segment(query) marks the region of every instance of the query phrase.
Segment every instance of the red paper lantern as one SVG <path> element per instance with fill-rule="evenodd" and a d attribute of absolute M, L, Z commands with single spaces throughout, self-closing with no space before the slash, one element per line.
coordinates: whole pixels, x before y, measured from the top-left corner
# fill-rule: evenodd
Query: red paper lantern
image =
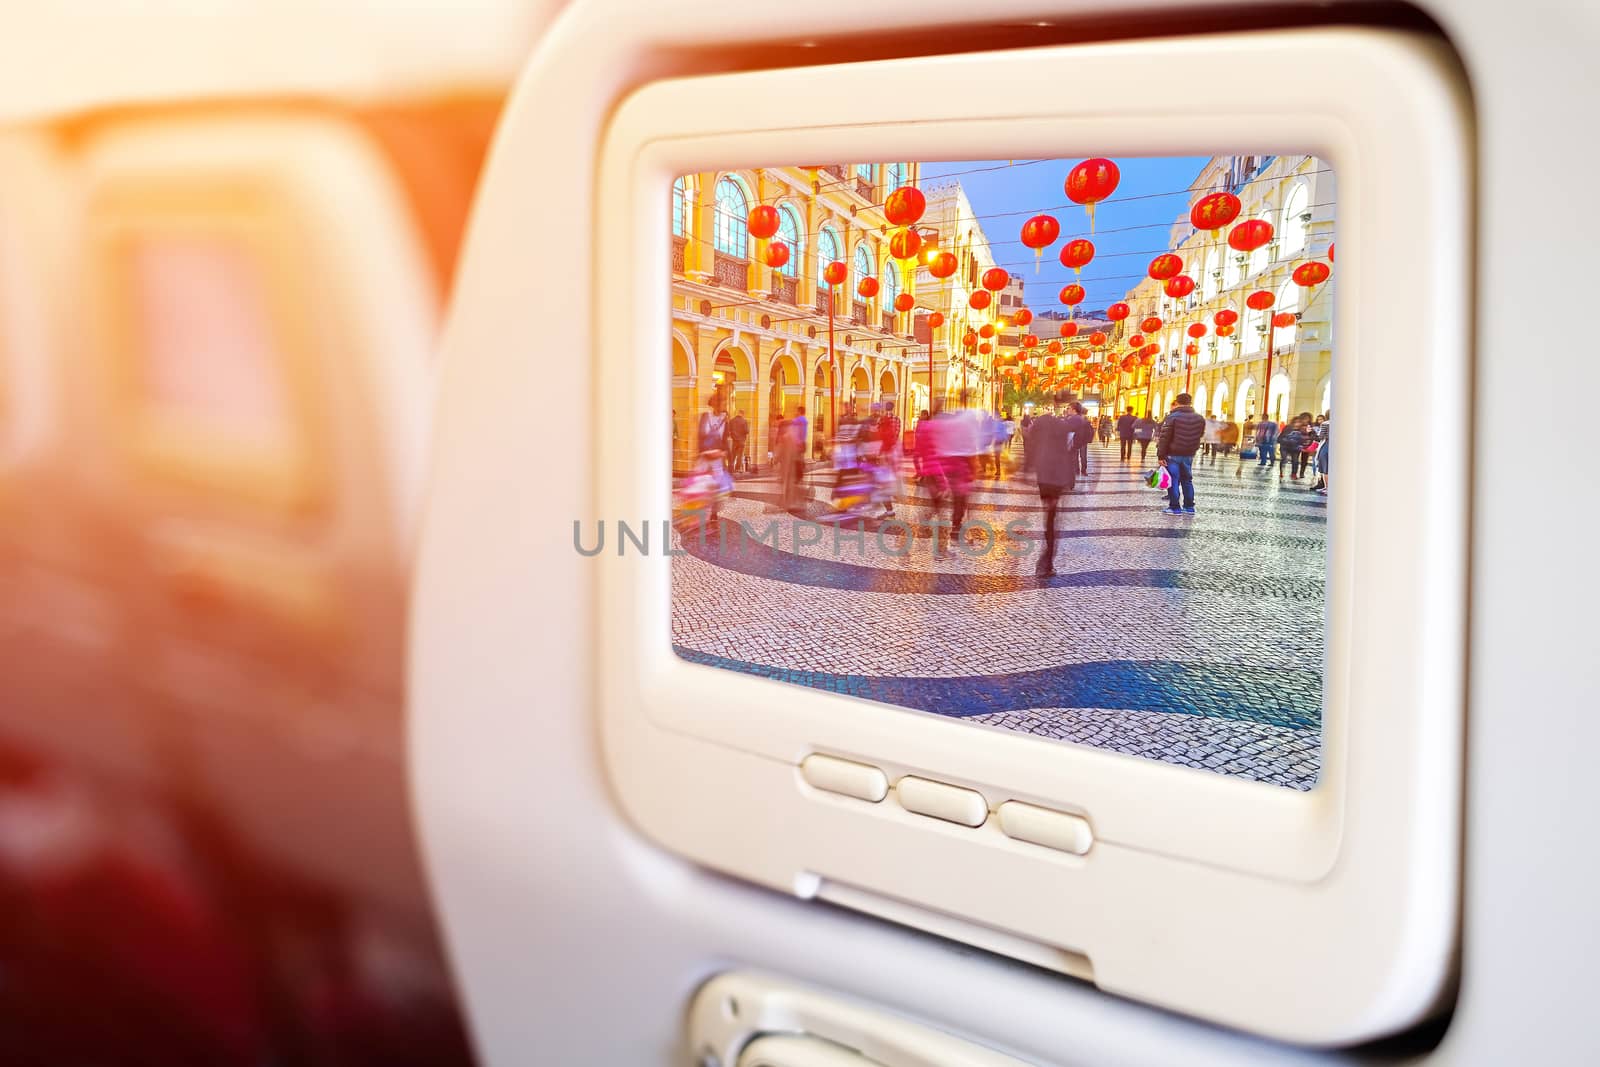
<path fill-rule="evenodd" d="M 846 264 L 841 261 L 833 261 L 824 268 L 823 276 L 826 283 L 831 286 L 836 286 L 844 282 L 848 274 Z"/>
<path fill-rule="evenodd" d="M 946 251 L 933 256 L 928 265 L 929 272 L 934 278 L 943 279 L 951 277 L 959 267 L 959 261 L 954 253 Z"/>
<path fill-rule="evenodd" d="M 979 353 L 986 355 L 991 353 L 993 346 L 989 343 L 985 342 L 980 344 L 978 348 Z"/>
<path fill-rule="evenodd" d="M 1106 310 L 1106 317 L 1112 321 L 1121 321 L 1129 317 L 1131 310 L 1128 304 L 1120 301 L 1109 306 Z"/>
<path fill-rule="evenodd" d="M 858 284 L 857 291 L 859 295 L 865 299 L 870 299 L 878 294 L 880 288 L 880 284 L 876 278 L 868 277 L 861 280 Z"/>
<path fill-rule="evenodd" d="M 1330 243 L 1328 253 L 1328 257 L 1331 263 L 1335 260 L 1334 251 L 1335 247 L 1333 243 Z"/>
<path fill-rule="evenodd" d="M 1141 350 L 1141 354 L 1154 357 L 1153 356 L 1159 353 L 1160 349 L 1159 344 L 1152 343 L 1147 345 Z"/>
<path fill-rule="evenodd" d="M 1219 325 L 1216 329 L 1217 336 L 1226 337 L 1230 336 L 1234 333 L 1235 327 L 1231 325 Z"/>
<path fill-rule="evenodd" d="M 1191 357 L 1197 355 L 1199 351 L 1199 347 L 1196 343 L 1191 343 L 1186 346 L 1185 351 L 1186 354 Z"/>
<path fill-rule="evenodd" d="M 1048 368 L 1055 368 L 1057 364 L 1057 360 L 1052 356 L 1047 356 L 1044 360 L 1044 366 Z"/>
<path fill-rule="evenodd" d="M 1025 349 L 1031 349 L 1036 347 L 1039 342 L 1038 335 L 1028 334 L 1021 337 L 1022 344 Z"/>
<path fill-rule="evenodd" d="M 1053 216 L 1041 214 L 1028 219 L 1021 228 L 1021 241 L 1025 246 L 1038 252 L 1053 243 L 1060 234 L 1060 224 Z"/>
<path fill-rule="evenodd" d="M 896 296 L 894 303 L 896 311 L 903 313 L 911 310 L 915 305 L 915 297 L 908 293 L 902 292 Z"/>
<path fill-rule="evenodd" d="M 1085 299 L 1086 293 L 1082 286 L 1075 283 L 1063 287 L 1059 294 L 1061 302 L 1070 306 L 1076 305 Z"/>
<path fill-rule="evenodd" d="M 1231 230 L 1228 239 L 1229 246 L 1242 253 L 1250 253 L 1262 247 L 1272 240 L 1275 233 L 1271 223 L 1263 219 L 1250 219 L 1240 223 Z"/>
<path fill-rule="evenodd" d="M 769 268 L 776 269 L 783 267 L 788 263 L 791 253 L 790 247 L 785 242 L 772 242 L 766 247 L 763 257 L 765 263 Z"/>
<path fill-rule="evenodd" d="M 1143 351 L 1140 356 L 1140 361 L 1141 365 L 1148 367 L 1152 366 L 1155 360 L 1155 354 L 1148 351 Z"/>
<path fill-rule="evenodd" d="M 1296 314 L 1291 312 L 1281 312 L 1274 315 L 1272 319 L 1272 325 L 1277 328 L 1284 328 L 1294 324 L 1298 318 Z"/>
<path fill-rule="evenodd" d="M 996 332 L 996 327 L 992 324 L 985 324 L 980 327 L 978 332 L 980 336 L 987 339 L 995 336 Z"/>
<path fill-rule="evenodd" d="M 1171 253 L 1166 253 L 1156 257 L 1152 260 L 1148 269 L 1148 275 L 1152 280 L 1164 281 L 1175 277 L 1180 274 L 1183 269 L 1183 260 L 1178 255 Z"/>
<path fill-rule="evenodd" d="M 1107 341 L 1107 336 L 1104 332 L 1096 331 L 1090 335 L 1089 341 L 1091 346 L 1096 347 L 1103 347 Z"/>
<path fill-rule="evenodd" d="M 1159 331 L 1164 323 L 1159 317 L 1151 316 L 1144 319 L 1140 324 L 1141 331 L 1147 334 L 1153 334 Z"/>
<path fill-rule="evenodd" d="M 749 210 L 747 221 L 747 228 L 750 235 L 759 239 L 766 239 L 775 235 L 778 231 L 780 223 L 780 216 L 775 206 L 763 204 L 759 204 Z"/>
<path fill-rule="evenodd" d="M 1327 265 L 1314 260 L 1304 262 L 1298 265 L 1291 274 L 1291 279 L 1298 285 L 1305 287 L 1315 286 L 1327 280 L 1331 272 Z"/>
<path fill-rule="evenodd" d="M 1217 311 L 1213 318 L 1215 323 L 1220 327 L 1225 327 L 1230 326 L 1237 322 L 1238 318 L 1237 312 L 1232 309 L 1224 309 Z"/>
<path fill-rule="evenodd" d="M 914 230 L 910 229 L 897 230 L 891 237 L 889 243 L 890 255 L 895 259 L 906 260 L 915 258 L 920 251 L 922 243 L 920 235 Z"/>
<path fill-rule="evenodd" d="M 1076 336 L 1080 326 L 1075 322 L 1068 321 L 1061 324 L 1059 328 L 1059 333 L 1061 337 L 1070 338 Z"/>
<path fill-rule="evenodd" d="M 1275 302 L 1275 296 L 1269 291 L 1261 290 L 1250 294 L 1246 299 L 1247 306 L 1255 310 L 1264 310 L 1270 308 Z"/>
<path fill-rule="evenodd" d="M 1124 357 L 1120 364 L 1123 371 L 1130 372 L 1134 371 L 1138 364 L 1138 357 L 1131 353 Z"/>
<path fill-rule="evenodd" d="M 1176 299 L 1186 297 L 1195 290 L 1195 281 L 1187 275 L 1180 274 L 1165 282 L 1164 291 L 1168 296 Z"/>
<path fill-rule="evenodd" d="M 987 270 L 982 274 L 981 282 L 984 288 L 991 292 L 997 292 L 1005 288 L 1009 282 L 1010 276 L 1003 268 L 995 267 Z"/>
<path fill-rule="evenodd" d="M 1093 260 L 1095 253 L 1095 246 L 1086 239 L 1079 238 L 1068 242 L 1064 245 L 1060 253 L 1060 262 L 1065 266 L 1077 271 Z"/>
<path fill-rule="evenodd" d="M 1033 320 L 1033 313 L 1025 307 L 1017 311 L 1013 317 L 1016 325 L 1021 326 L 1028 326 Z"/>
<path fill-rule="evenodd" d="M 945 317 L 941 312 L 935 311 L 928 316 L 927 323 L 930 329 L 936 329 L 942 326 L 945 321 Z"/>
<path fill-rule="evenodd" d="M 990 305 L 992 298 L 991 293 L 985 290 L 979 290 L 974 292 L 969 296 L 968 301 L 969 307 L 975 310 L 984 310 Z"/>
<path fill-rule="evenodd" d="M 1134 334 L 1129 339 L 1129 346 L 1132 348 L 1140 348 L 1145 342 L 1145 337 L 1141 334 Z"/>
<path fill-rule="evenodd" d="M 1090 207 L 1110 197 L 1118 186 L 1120 179 L 1120 171 L 1116 164 L 1108 159 L 1096 157 L 1084 160 L 1072 168 L 1064 184 L 1065 193 L 1072 202 Z"/>
<path fill-rule="evenodd" d="M 1053 354 L 1059 354 L 1062 350 L 1062 345 L 1060 340 L 1051 340 L 1047 346 L 1047 351 Z"/>
<path fill-rule="evenodd" d="M 1195 338 L 1199 338 L 1205 335 L 1207 331 L 1207 327 L 1202 323 L 1197 322 L 1190 325 L 1187 329 L 1188 336 Z"/>
<path fill-rule="evenodd" d="M 963 342 L 964 346 L 970 348 L 975 348 L 978 342 L 978 338 L 975 332 L 970 330 L 964 335 Z"/>
<path fill-rule="evenodd" d="M 884 204 L 885 216 L 890 225 L 904 227 L 914 225 L 923 215 L 926 208 L 925 196 L 914 186 L 904 185 L 890 193 Z"/>
<path fill-rule="evenodd" d="M 1197 229 L 1214 232 L 1232 223 L 1239 214 L 1242 206 L 1238 197 L 1228 192 L 1216 192 L 1201 198 L 1193 207 L 1190 214 L 1190 222 Z"/>

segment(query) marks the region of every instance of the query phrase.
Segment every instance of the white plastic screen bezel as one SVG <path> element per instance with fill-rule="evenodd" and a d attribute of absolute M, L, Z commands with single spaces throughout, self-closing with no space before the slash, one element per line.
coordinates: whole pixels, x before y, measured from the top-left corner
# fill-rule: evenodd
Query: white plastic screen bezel
<path fill-rule="evenodd" d="M 784 889 L 832 884 L 1022 942 L 1086 956 L 1101 987 L 1240 1027 L 1308 1043 L 1350 1042 L 1405 1026 L 1430 1007 L 1449 978 L 1458 903 L 1465 613 L 1466 471 L 1417 440 L 1396 440 L 1401 427 L 1466 427 L 1470 369 L 1467 331 L 1469 245 L 1467 127 L 1454 69 L 1425 37 L 1339 28 L 1167 39 L 714 76 L 653 83 L 626 99 L 612 117 L 600 160 L 593 287 L 594 375 L 608 412 L 597 440 L 595 518 L 659 521 L 669 514 L 669 195 L 681 173 L 827 159 L 969 159 L 1278 152 L 1313 153 L 1333 166 L 1339 187 L 1334 402 L 1341 437 L 1329 519 L 1328 641 L 1322 781 L 1309 794 L 1023 736 L 684 662 L 670 648 L 670 559 L 660 553 L 579 561 L 599 572 L 597 667 L 609 777 L 632 820 L 660 844 L 718 869 Z M 993 806 L 1010 798 L 1087 814 L 1096 832 L 1093 850 L 1079 858 L 1011 841 L 991 821 L 976 831 L 807 789 L 795 766 L 815 750 L 977 788 Z M 1163 72 L 1215 72 L 1180 81 Z"/>

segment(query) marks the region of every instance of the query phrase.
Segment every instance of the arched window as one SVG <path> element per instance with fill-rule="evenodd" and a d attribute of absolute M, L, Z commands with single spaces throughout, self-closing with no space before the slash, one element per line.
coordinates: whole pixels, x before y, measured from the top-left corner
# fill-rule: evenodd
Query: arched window
<path fill-rule="evenodd" d="M 1291 280 L 1285 283 L 1280 289 L 1273 309 L 1273 313 L 1294 313 L 1299 311 L 1300 287 Z M 1282 345 L 1295 343 L 1298 327 L 1295 323 L 1278 329 L 1274 333 L 1275 344 Z"/>
<path fill-rule="evenodd" d="M 1256 352 L 1261 350 L 1263 343 L 1262 329 L 1265 325 L 1265 316 L 1267 312 L 1247 307 L 1245 314 L 1243 326 L 1245 348 L 1247 352 Z"/>
<path fill-rule="evenodd" d="M 1320 392 L 1320 402 L 1319 413 L 1331 413 L 1331 377 L 1323 382 Z"/>
<path fill-rule="evenodd" d="M 677 236 L 684 236 L 687 230 L 688 210 L 688 202 L 687 183 L 685 178 L 680 177 L 673 182 L 672 197 L 672 235 Z"/>
<path fill-rule="evenodd" d="M 1230 248 L 1222 248 L 1221 253 L 1223 260 L 1223 289 L 1231 288 L 1239 283 L 1242 277 L 1241 259 L 1242 254 Z"/>
<path fill-rule="evenodd" d="M 717 182 L 715 201 L 714 247 L 719 253 L 740 258 L 749 258 L 749 240 L 747 228 L 748 208 L 748 199 L 742 186 L 737 180 L 729 176 L 725 176 Z"/>
<path fill-rule="evenodd" d="M 1206 386 L 1203 382 L 1196 385 L 1192 397 L 1194 410 L 1198 413 L 1204 414 L 1206 410 L 1207 391 Z"/>
<path fill-rule="evenodd" d="M 1228 384 L 1225 379 L 1218 382 L 1212 402 L 1213 408 L 1212 414 L 1220 418 L 1226 418 L 1226 404 L 1228 396 Z"/>
<path fill-rule="evenodd" d="M 891 192 L 908 183 L 910 168 L 908 163 L 902 162 L 887 163 L 885 186 L 885 192 Z"/>
<path fill-rule="evenodd" d="M 779 207 L 779 225 L 778 238 L 790 248 L 790 257 L 778 271 L 782 274 L 795 279 L 798 275 L 799 265 L 803 260 L 804 250 L 802 240 L 802 232 L 798 212 L 790 205 L 784 204 Z"/>
<path fill-rule="evenodd" d="M 884 311 L 893 311 L 894 303 L 901 290 L 901 286 L 896 265 L 891 261 L 885 264 L 882 281 L 882 291 L 881 306 Z"/>
<path fill-rule="evenodd" d="M 854 265 L 855 275 L 852 282 L 852 291 L 865 279 L 872 277 L 876 274 L 873 264 L 867 241 L 863 240 L 857 243 L 854 259 Z"/>
<path fill-rule="evenodd" d="M 1221 269 L 1221 263 L 1218 250 L 1214 247 L 1207 252 L 1205 260 L 1201 282 L 1204 299 L 1209 300 L 1217 294 L 1219 286 L 1219 273 Z"/>
<path fill-rule="evenodd" d="M 1258 272 L 1268 266 L 1268 249 L 1271 242 L 1267 245 L 1263 245 L 1250 254 L 1249 269 L 1251 273 Z M 1271 224 L 1272 219 L 1270 210 L 1265 210 L 1257 217 Z"/>
<path fill-rule="evenodd" d="M 1307 238 L 1307 218 L 1310 214 L 1308 185 L 1304 182 L 1298 182 L 1289 190 L 1282 216 L 1281 237 L 1281 247 L 1286 254 L 1293 254 L 1305 249 Z"/>
<path fill-rule="evenodd" d="M 873 180 L 873 164 L 869 163 L 858 163 L 856 166 L 856 175 L 870 184 Z"/>
<path fill-rule="evenodd" d="M 824 275 L 827 265 L 840 259 L 840 248 L 838 239 L 832 228 L 825 226 L 818 233 L 817 258 L 817 270 L 816 281 L 819 286 L 827 286 Z"/>

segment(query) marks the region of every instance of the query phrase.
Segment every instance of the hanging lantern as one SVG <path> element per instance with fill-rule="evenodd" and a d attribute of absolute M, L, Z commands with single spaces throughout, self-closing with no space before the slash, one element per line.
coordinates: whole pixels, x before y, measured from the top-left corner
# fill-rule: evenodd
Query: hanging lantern
<path fill-rule="evenodd" d="M 990 305 L 992 298 L 992 294 L 985 290 L 979 290 L 974 292 L 969 296 L 968 301 L 969 307 L 975 310 L 984 310 Z"/>
<path fill-rule="evenodd" d="M 1234 333 L 1235 327 L 1231 325 L 1220 325 L 1216 328 L 1216 332 L 1219 337 L 1226 337 L 1230 336 Z"/>
<path fill-rule="evenodd" d="M 1047 356 L 1044 360 L 1044 367 L 1053 369 L 1057 366 L 1057 360 L 1052 356 Z"/>
<path fill-rule="evenodd" d="M 1142 366 L 1149 367 L 1153 365 L 1155 360 L 1155 354 L 1148 351 L 1145 351 L 1140 354 L 1139 361 Z"/>
<path fill-rule="evenodd" d="M 1021 241 L 1027 247 L 1035 251 L 1036 259 L 1036 274 L 1043 249 L 1053 243 L 1058 238 L 1060 231 L 1060 224 L 1052 215 L 1040 214 L 1028 219 L 1021 228 Z"/>
<path fill-rule="evenodd" d="M 1068 242 L 1064 245 L 1060 253 L 1060 261 L 1062 265 L 1073 269 L 1075 273 L 1081 272 L 1081 268 L 1093 260 L 1095 253 L 1095 248 L 1091 241 L 1080 238 Z"/>
<path fill-rule="evenodd" d="M 954 253 L 946 251 L 934 255 L 928 265 L 929 272 L 935 279 L 945 279 L 950 277 L 957 271 L 959 264 L 958 259 Z"/>
<path fill-rule="evenodd" d="M 1180 274 L 1166 281 L 1163 291 L 1171 298 L 1179 299 L 1187 296 L 1195 290 L 1195 283 L 1188 275 Z"/>
<path fill-rule="evenodd" d="M 788 263 L 791 252 L 790 248 L 785 242 L 774 242 L 769 243 L 763 254 L 763 260 L 768 267 L 774 269 L 780 269 Z"/>
<path fill-rule="evenodd" d="M 823 277 L 825 282 L 832 287 L 844 283 L 848 274 L 846 264 L 841 261 L 833 261 L 824 268 Z"/>
<path fill-rule="evenodd" d="M 1291 274 L 1291 278 L 1297 285 L 1308 288 L 1323 283 L 1330 275 L 1330 268 L 1325 264 L 1314 260 L 1304 262 L 1298 265 Z"/>
<path fill-rule="evenodd" d="M 1195 338 L 1199 338 L 1205 335 L 1207 331 L 1207 327 L 1202 323 L 1197 322 L 1190 325 L 1187 329 L 1188 336 Z"/>
<path fill-rule="evenodd" d="M 1164 323 L 1159 317 L 1151 316 L 1144 319 L 1140 324 L 1141 331 L 1147 334 L 1153 334 L 1159 331 Z"/>
<path fill-rule="evenodd" d="M 1333 262 L 1335 257 L 1334 254 L 1335 247 L 1333 243 L 1330 243 L 1328 254 L 1329 262 Z"/>
<path fill-rule="evenodd" d="M 1047 351 L 1053 354 L 1059 354 L 1062 350 L 1062 345 L 1060 340 L 1051 340 L 1046 347 L 1047 347 Z"/>
<path fill-rule="evenodd" d="M 1061 337 L 1069 338 L 1074 337 L 1078 333 L 1079 327 L 1077 323 L 1069 321 L 1061 324 L 1059 328 L 1059 333 Z"/>
<path fill-rule="evenodd" d="M 1076 357 L 1080 363 L 1085 363 L 1089 358 L 1090 354 L 1087 349 L 1080 348 L 1076 352 Z"/>
<path fill-rule="evenodd" d="M 1272 319 L 1272 325 L 1276 328 L 1284 328 L 1297 323 L 1298 317 L 1295 313 L 1289 312 L 1281 312 L 1274 315 Z"/>
<path fill-rule="evenodd" d="M 1128 304 L 1120 301 L 1109 306 L 1106 310 L 1106 316 L 1110 321 L 1119 322 L 1129 317 L 1131 313 L 1131 309 Z"/>
<path fill-rule="evenodd" d="M 885 216 L 890 225 L 901 227 L 911 226 L 920 220 L 926 209 L 925 197 L 915 186 L 903 185 L 888 195 L 884 206 Z"/>
<path fill-rule="evenodd" d="M 1096 331 L 1091 334 L 1089 339 L 1090 345 L 1097 348 L 1102 347 L 1107 343 L 1107 336 L 1104 332 Z"/>
<path fill-rule="evenodd" d="M 1274 235 L 1274 229 L 1270 222 L 1263 219 L 1250 219 L 1240 223 L 1231 230 L 1228 237 L 1228 245 L 1239 252 L 1248 254 L 1262 247 L 1271 241 Z"/>
<path fill-rule="evenodd" d="M 1276 298 L 1270 291 L 1260 290 L 1250 294 L 1246 299 L 1246 303 L 1249 308 L 1256 310 L 1265 310 L 1273 306 Z"/>
<path fill-rule="evenodd" d="M 1196 229 L 1210 231 L 1214 236 L 1217 231 L 1233 222 L 1239 214 L 1242 206 L 1238 197 L 1228 192 L 1216 192 L 1201 198 L 1191 210 L 1190 221 Z"/>
<path fill-rule="evenodd" d="M 1120 364 L 1123 371 L 1130 372 L 1134 371 L 1139 364 L 1137 355 L 1131 353 L 1124 357 Z"/>
<path fill-rule="evenodd" d="M 749 211 L 747 219 L 747 229 L 750 235 L 759 239 L 771 238 L 777 233 L 780 225 L 780 216 L 775 206 L 763 204 L 758 204 Z"/>
<path fill-rule="evenodd" d="M 1190 343 L 1185 347 L 1185 353 L 1189 356 L 1194 356 L 1198 354 L 1199 350 L 1198 344 Z"/>
<path fill-rule="evenodd" d="M 985 342 L 978 345 L 978 353 L 985 355 L 992 353 L 992 344 Z"/>
<path fill-rule="evenodd" d="M 995 267 L 985 271 L 980 279 L 983 288 L 991 292 L 997 292 L 1005 288 L 1009 282 L 1010 276 L 1003 268 Z"/>
<path fill-rule="evenodd" d="M 980 327 L 978 334 L 985 339 L 994 337 L 996 333 L 996 327 L 992 324 L 985 324 Z"/>
<path fill-rule="evenodd" d="M 1025 349 L 1032 349 L 1038 346 L 1039 340 L 1038 336 L 1033 334 L 1028 334 L 1021 337 L 1022 344 Z"/>
<path fill-rule="evenodd" d="M 1141 334 L 1134 334 L 1129 339 L 1129 346 L 1132 348 L 1140 348 L 1145 342 L 1145 337 Z"/>
<path fill-rule="evenodd" d="M 1154 356 L 1160 352 L 1160 348 L 1159 344 L 1152 343 L 1146 345 L 1141 351 L 1142 355 Z"/>
<path fill-rule="evenodd" d="M 1013 317 L 1015 324 L 1019 326 L 1028 326 L 1033 320 L 1033 313 L 1025 307 L 1017 311 Z"/>
<path fill-rule="evenodd" d="M 1152 260 L 1148 269 L 1148 274 L 1151 279 L 1159 281 L 1165 281 L 1179 275 L 1183 269 L 1183 260 L 1178 255 L 1171 253 L 1166 253 L 1156 257 Z"/>
<path fill-rule="evenodd" d="M 902 292 L 895 297 L 894 304 L 895 310 L 902 313 L 910 311 L 915 305 L 915 297 L 911 294 Z"/>
<path fill-rule="evenodd" d="M 861 280 L 858 284 L 857 291 L 859 295 L 865 299 L 870 299 L 874 297 L 878 294 L 880 288 L 880 284 L 876 278 L 868 277 Z"/>
<path fill-rule="evenodd" d="M 895 232 L 891 237 L 889 243 L 890 256 L 898 260 L 907 260 L 914 259 L 920 250 L 922 244 L 920 235 L 913 229 L 903 229 Z"/>
<path fill-rule="evenodd" d="M 1218 327 L 1227 327 L 1232 325 L 1238 321 L 1238 315 L 1235 310 L 1226 308 L 1216 312 L 1213 317 L 1214 321 Z"/>
<path fill-rule="evenodd" d="M 1096 157 L 1084 160 L 1072 168 L 1064 184 L 1065 193 L 1074 203 L 1085 205 L 1092 233 L 1094 229 L 1095 205 L 1111 196 L 1119 184 L 1120 172 L 1116 164 L 1108 159 Z"/>
<path fill-rule="evenodd" d="M 930 329 L 937 329 L 943 325 L 945 321 L 945 317 L 942 312 L 935 311 L 928 316 L 927 323 Z"/>
<path fill-rule="evenodd" d="M 1074 283 L 1063 287 L 1059 294 L 1060 301 L 1069 306 L 1074 306 L 1080 303 L 1085 299 L 1086 293 L 1082 286 Z"/>

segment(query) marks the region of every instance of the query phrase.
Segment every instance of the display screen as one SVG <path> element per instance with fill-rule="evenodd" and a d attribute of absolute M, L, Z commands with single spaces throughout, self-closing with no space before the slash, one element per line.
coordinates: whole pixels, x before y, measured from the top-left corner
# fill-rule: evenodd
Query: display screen
<path fill-rule="evenodd" d="M 1325 658 L 1337 188 L 1331 168 L 1310 155 L 813 164 L 683 175 L 672 186 L 672 643 L 683 660 L 1035 736 L 1302 790 L 1313 788 L 1320 772 Z"/>

